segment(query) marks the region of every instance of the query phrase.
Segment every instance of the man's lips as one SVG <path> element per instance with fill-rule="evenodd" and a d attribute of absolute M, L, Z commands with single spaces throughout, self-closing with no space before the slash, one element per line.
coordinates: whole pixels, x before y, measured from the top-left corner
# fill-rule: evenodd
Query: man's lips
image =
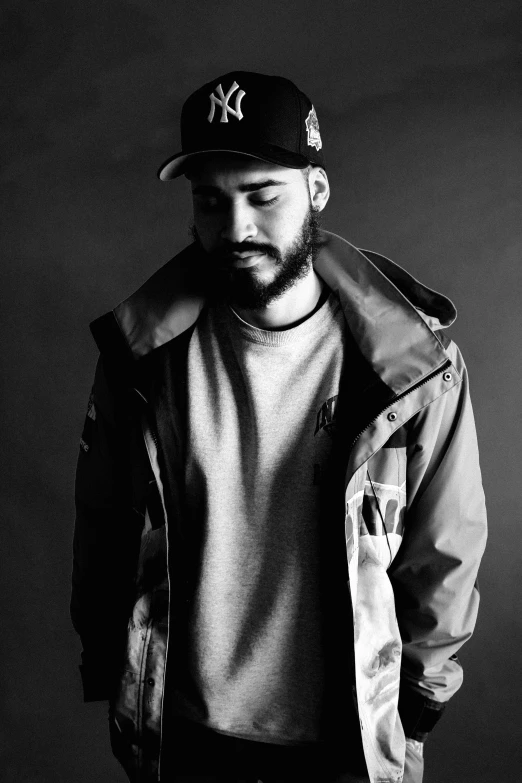
<path fill-rule="evenodd" d="M 266 255 L 263 251 L 249 251 L 235 252 L 227 254 L 222 257 L 224 264 L 238 268 L 247 268 L 256 264 Z"/>

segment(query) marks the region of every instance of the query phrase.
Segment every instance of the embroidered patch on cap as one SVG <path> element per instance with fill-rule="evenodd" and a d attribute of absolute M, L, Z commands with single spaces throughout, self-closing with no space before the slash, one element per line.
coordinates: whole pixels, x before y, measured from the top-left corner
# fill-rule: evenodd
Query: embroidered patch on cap
<path fill-rule="evenodd" d="M 216 104 L 222 108 L 220 123 L 228 123 L 228 113 L 240 120 L 244 117 L 241 108 L 241 103 L 242 99 L 246 94 L 244 90 L 240 89 L 238 84 L 235 80 L 225 96 L 221 83 L 216 89 L 217 96 L 213 93 L 210 94 L 210 111 L 207 118 L 210 123 L 214 120 Z M 235 107 L 233 110 L 229 105 L 229 101 L 236 90 L 239 90 L 235 98 Z"/>
<path fill-rule="evenodd" d="M 305 122 L 307 131 L 308 146 L 313 146 L 319 151 L 322 147 L 322 142 L 319 129 L 319 125 L 317 115 L 313 106 L 312 107 Z"/>

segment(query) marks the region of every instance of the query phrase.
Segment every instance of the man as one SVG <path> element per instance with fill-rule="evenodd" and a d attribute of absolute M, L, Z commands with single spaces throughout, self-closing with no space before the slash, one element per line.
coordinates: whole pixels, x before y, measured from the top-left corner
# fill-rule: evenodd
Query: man
<path fill-rule="evenodd" d="M 72 616 L 83 643 L 82 675 L 86 700 L 109 699 L 112 748 L 133 781 L 236 780 L 291 781 L 422 781 L 422 744 L 463 679 L 457 651 L 473 631 L 478 607 L 477 572 L 485 541 L 485 511 L 466 370 L 458 349 L 443 331 L 457 316 L 452 303 L 385 258 L 319 228 L 319 216 L 330 198 L 318 120 L 310 100 L 286 79 L 236 71 L 211 81 L 188 98 L 181 115 L 182 151 L 160 167 L 162 181 L 185 174 L 192 187 L 195 241 L 109 314 L 91 324 L 101 354 L 82 438 L 78 468 Z"/>

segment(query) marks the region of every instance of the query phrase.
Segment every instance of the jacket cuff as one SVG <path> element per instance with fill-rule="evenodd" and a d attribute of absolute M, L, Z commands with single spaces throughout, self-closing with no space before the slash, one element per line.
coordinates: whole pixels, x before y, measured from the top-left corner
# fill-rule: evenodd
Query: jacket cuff
<path fill-rule="evenodd" d="M 440 718 L 447 704 L 445 704 L 423 696 L 406 685 L 401 684 L 398 708 L 400 717 L 406 737 L 423 743 Z"/>

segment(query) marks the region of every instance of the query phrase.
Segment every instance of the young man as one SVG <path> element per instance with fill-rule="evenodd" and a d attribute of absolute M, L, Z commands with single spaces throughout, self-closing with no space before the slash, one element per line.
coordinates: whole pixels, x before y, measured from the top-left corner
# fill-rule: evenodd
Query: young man
<path fill-rule="evenodd" d="M 473 631 L 478 607 L 477 572 L 485 541 L 485 509 L 466 370 L 458 349 L 443 331 L 457 316 L 452 303 L 385 258 L 319 229 L 319 215 L 330 197 L 317 115 L 308 98 L 286 79 L 236 71 L 210 82 L 188 98 L 181 115 L 182 150 L 159 169 L 162 181 L 185 174 L 192 187 L 195 241 L 117 308 L 91 325 L 100 353 L 78 464 L 72 617 L 83 644 L 82 675 L 86 700 L 109 699 L 112 748 L 133 781 L 369 781 L 376 783 L 422 780 L 422 744 L 463 679 L 457 651 Z"/>

